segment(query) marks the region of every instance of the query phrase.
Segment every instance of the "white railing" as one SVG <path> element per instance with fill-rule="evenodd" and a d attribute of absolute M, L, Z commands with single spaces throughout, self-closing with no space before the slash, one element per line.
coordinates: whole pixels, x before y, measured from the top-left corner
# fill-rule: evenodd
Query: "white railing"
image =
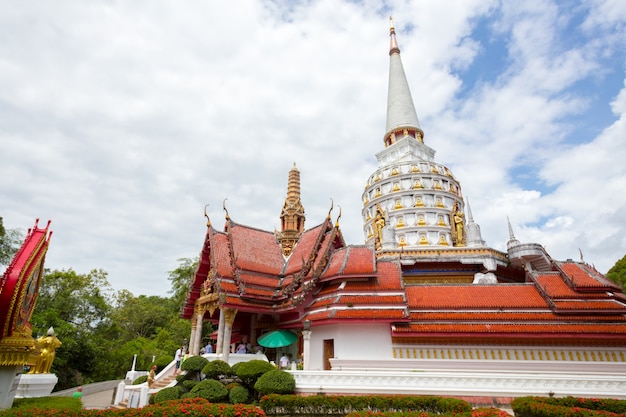
<path fill-rule="evenodd" d="M 125 381 L 121 381 L 118 385 L 118 387 L 113 405 L 118 405 L 125 403 L 128 408 L 139 408 L 147 405 L 150 394 L 157 391 L 149 388 L 147 382 L 141 384 L 133 385 L 131 380 L 129 385 Z M 175 371 L 175 361 L 174 360 L 155 376 L 155 382 L 173 374 Z M 176 382 L 174 379 L 169 386 L 174 386 Z"/>
<path fill-rule="evenodd" d="M 494 371 L 408 371 L 391 369 L 370 371 L 365 370 L 353 371 L 290 371 L 296 381 L 296 393 L 307 393 L 346 394 L 350 393 L 373 394 L 400 394 L 423 395 L 514 397 L 533 395 L 540 396 L 569 396 L 626 399 L 626 375 L 563 373 L 554 372 Z"/>
<path fill-rule="evenodd" d="M 376 369 L 371 368 L 372 361 L 331 359 L 333 370 L 290 370 L 296 381 L 296 393 L 355 394 L 385 394 L 438 395 L 468 397 L 516 397 L 533 395 L 540 396 L 569 396 L 626 399 L 626 363 L 573 363 L 542 361 L 533 362 L 505 361 L 458 361 L 398 360 L 380 361 Z M 126 403 L 128 407 L 142 407 L 147 405 L 150 394 L 157 391 L 148 388 L 147 383 L 133 386 L 120 382 L 114 404 Z M 173 362 L 156 376 L 156 381 L 171 374 L 176 370 Z M 228 362 L 236 362 L 245 357 L 231 354 Z M 209 354 L 208 360 L 216 359 Z M 249 359 L 254 355 L 244 355 Z M 176 385 L 175 379 L 170 385 Z"/>

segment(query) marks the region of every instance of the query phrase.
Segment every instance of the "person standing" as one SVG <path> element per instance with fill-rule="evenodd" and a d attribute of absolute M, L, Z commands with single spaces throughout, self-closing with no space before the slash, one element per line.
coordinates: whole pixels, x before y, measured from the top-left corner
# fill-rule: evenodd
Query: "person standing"
<path fill-rule="evenodd" d="M 184 347 L 180 347 L 182 348 L 177 349 L 175 355 L 175 362 L 176 360 L 175 369 L 175 374 L 181 373 L 180 372 L 180 367 L 183 359 L 184 353 Z"/>
<path fill-rule="evenodd" d="M 279 367 L 282 369 L 284 369 L 288 368 L 289 363 L 289 359 L 286 353 L 282 353 L 284 354 L 280 357 L 279 363 Z"/>

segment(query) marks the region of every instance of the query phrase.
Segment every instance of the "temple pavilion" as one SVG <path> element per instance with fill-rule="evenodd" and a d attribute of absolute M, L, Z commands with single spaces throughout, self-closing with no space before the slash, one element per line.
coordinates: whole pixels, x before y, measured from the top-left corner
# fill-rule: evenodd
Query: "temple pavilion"
<path fill-rule="evenodd" d="M 365 181 L 362 212 L 365 241 L 361 244 L 346 244 L 337 220 L 331 220 L 331 213 L 314 226 L 305 229 L 305 212 L 300 199 L 300 173 L 294 164 L 288 174 L 287 196 L 280 212 L 281 230 L 268 231 L 236 223 L 227 213 L 224 230 L 216 230 L 208 220 L 204 243 L 181 315 L 191 321 L 190 351 L 197 354 L 202 344 L 202 322 L 211 321 L 217 325 L 217 353 L 228 357 L 234 342 L 245 341 L 253 345 L 261 335 L 279 329 L 289 329 L 300 337 L 290 348 L 304 363 L 304 369 L 335 370 L 416 367 L 460 361 L 480 363 L 481 369 L 505 361 L 530 369 L 538 364 L 557 366 L 604 366 L 626 362 L 626 299 L 621 289 L 585 262 L 553 260 L 540 244 L 518 242 L 509 224 L 510 239 L 505 252 L 488 247 L 463 195 L 460 182 L 447 167 L 435 161 L 435 150 L 429 147 L 417 117 L 392 23 L 390 28 L 389 71 L 387 118 L 376 170 Z"/>

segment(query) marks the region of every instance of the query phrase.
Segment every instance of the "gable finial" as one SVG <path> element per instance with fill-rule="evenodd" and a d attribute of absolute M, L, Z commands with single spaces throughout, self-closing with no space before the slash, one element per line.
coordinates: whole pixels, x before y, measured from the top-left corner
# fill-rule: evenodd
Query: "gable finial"
<path fill-rule="evenodd" d="M 204 207 L 204 216 L 207 220 L 207 228 L 209 228 L 211 227 L 211 223 L 209 217 L 207 213 L 207 208 L 209 205 L 210 204 L 206 204 Z"/>
<path fill-rule="evenodd" d="M 339 219 L 341 218 L 342 214 L 342 209 L 340 205 L 339 208 L 339 214 L 336 220 L 335 225 L 336 228 L 339 228 Z"/>
<path fill-rule="evenodd" d="M 226 207 L 226 202 L 227 198 L 226 197 L 223 201 L 223 209 L 225 212 L 225 219 L 228 221 L 230 221 L 230 217 L 228 211 Z"/>
<path fill-rule="evenodd" d="M 334 208 L 334 200 L 331 198 L 330 197 L 331 202 L 331 206 L 328 213 L 327 218 L 329 221 L 331 218 L 331 213 Z"/>

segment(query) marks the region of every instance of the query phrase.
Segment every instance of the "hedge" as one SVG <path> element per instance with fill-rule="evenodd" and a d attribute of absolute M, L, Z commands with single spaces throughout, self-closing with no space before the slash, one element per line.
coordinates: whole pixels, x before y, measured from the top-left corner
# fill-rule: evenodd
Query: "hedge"
<path fill-rule="evenodd" d="M 532 397 L 531 396 L 517 398 L 512 401 L 511 406 L 517 417 L 618 417 L 623 417 L 626 413 L 626 401 L 622 400 L 586 398 L 568 397 L 561 398 L 541 397 Z"/>
<path fill-rule="evenodd" d="M 374 395 L 370 396 L 350 396 L 328 395 L 301 396 L 295 395 L 281 395 L 274 394 L 261 397 L 260 407 L 269 415 L 326 414 L 339 414 L 343 415 L 353 412 L 368 410 L 372 412 L 403 411 L 421 411 L 441 414 L 471 412 L 472 406 L 468 403 L 460 399 L 429 396 Z"/>

